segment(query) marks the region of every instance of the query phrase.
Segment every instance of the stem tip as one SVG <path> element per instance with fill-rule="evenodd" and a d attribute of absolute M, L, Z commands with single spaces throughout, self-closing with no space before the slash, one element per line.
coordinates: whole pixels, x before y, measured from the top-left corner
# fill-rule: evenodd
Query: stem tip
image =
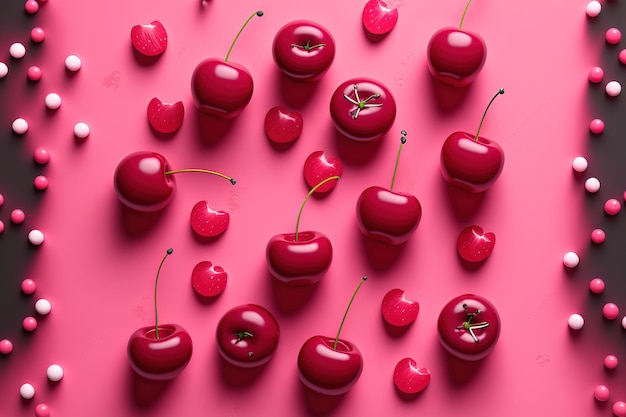
<path fill-rule="evenodd" d="M 256 14 L 258 17 L 262 17 L 264 13 L 262 10 L 258 10 L 256 13 Z"/>
<path fill-rule="evenodd" d="M 231 178 L 230 181 L 232 185 L 235 185 L 236 184 L 236 180 L 233 178 Z"/>
<path fill-rule="evenodd" d="M 167 254 L 170 255 L 173 253 L 173 248 L 169 248 L 168 250 L 167 248 Z"/>

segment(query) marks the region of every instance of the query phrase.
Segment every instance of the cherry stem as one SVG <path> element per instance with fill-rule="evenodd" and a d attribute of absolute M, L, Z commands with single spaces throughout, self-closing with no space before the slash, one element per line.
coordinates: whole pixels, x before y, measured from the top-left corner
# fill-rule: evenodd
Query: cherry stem
<path fill-rule="evenodd" d="M 240 29 L 232 43 L 228 51 L 225 60 L 224 58 L 224 62 L 227 62 L 229 58 L 235 44 L 244 29 L 254 16 L 259 16 L 259 17 L 263 16 L 263 11 L 259 10 L 254 13 L 248 18 Z"/>
<path fill-rule="evenodd" d="M 159 339 L 158 313 L 157 300 L 157 291 L 158 283 L 160 272 L 166 258 L 173 253 L 173 248 L 167 249 L 166 254 L 162 259 L 157 271 L 155 282 L 154 293 L 154 298 L 155 320 L 155 339 Z"/>
<path fill-rule="evenodd" d="M 305 44 L 306 45 L 292 44 L 291 43 L 291 47 L 295 47 L 295 48 L 303 50 L 307 52 L 309 52 L 314 49 L 319 48 L 326 46 L 326 44 L 324 43 L 317 44 L 311 45 L 311 43 L 309 39 L 308 38 Z"/>
<path fill-rule="evenodd" d="M 221 177 L 230 181 L 232 185 L 236 185 L 236 181 L 235 179 L 218 172 L 210 170 L 202 169 L 197 169 L 193 168 L 195 169 L 186 169 L 166 171 L 164 175 L 169 175 L 181 173 L 204 173 L 214 175 Z"/>
<path fill-rule="evenodd" d="M 477 133 L 474 139 L 477 143 L 479 136 L 479 134 L 481 129 L 487 113 L 491 105 L 496 98 L 500 95 L 505 93 L 505 90 L 501 87 L 498 92 L 494 95 L 488 104 L 484 112 L 480 123 L 478 129 Z"/>
<path fill-rule="evenodd" d="M 297 217 L 295 232 L 295 241 L 298 242 L 299 232 L 299 225 L 302 213 L 305 205 L 308 200 L 315 191 L 323 185 L 328 182 L 332 180 L 339 180 L 341 176 L 331 176 L 321 181 L 312 188 L 307 195 L 302 204 Z"/>
<path fill-rule="evenodd" d="M 342 330 L 344 324 L 349 310 L 359 290 L 363 284 L 367 279 L 367 276 L 363 276 L 360 282 L 354 292 L 352 296 L 345 312 L 337 333 L 333 346 L 333 350 L 336 350 L 339 340 L 340 334 Z"/>
<path fill-rule="evenodd" d="M 472 313 L 467 311 L 468 307 L 467 304 L 463 304 L 463 308 L 466 312 L 466 321 L 461 325 L 456 327 L 459 329 L 467 330 L 470 334 L 475 343 L 479 343 L 480 341 L 476 335 L 475 336 L 474 330 L 483 329 L 489 327 L 489 323 L 485 321 L 478 323 L 473 323 L 472 320 L 478 316 L 482 311 L 478 308 L 476 312 Z"/>
<path fill-rule="evenodd" d="M 469 7 L 472 1 L 473 0 L 468 0 L 461 18 L 459 26 L 459 31 L 460 29 L 461 31 L 464 20 L 465 17 Z"/>
<path fill-rule="evenodd" d="M 406 142 L 406 137 L 407 133 L 404 129 L 401 132 L 400 144 L 395 164 L 394 170 L 390 187 L 390 191 L 394 189 L 393 188 L 396 176 L 400 158 L 403 146 Z"/>

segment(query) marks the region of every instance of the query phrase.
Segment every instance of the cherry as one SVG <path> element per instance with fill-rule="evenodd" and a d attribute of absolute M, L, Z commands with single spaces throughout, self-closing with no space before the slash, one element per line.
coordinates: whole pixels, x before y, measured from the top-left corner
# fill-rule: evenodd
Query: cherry
<path fill-rule="evenodd" d="M 404 394 L 417 394 L 427 387 L 431 378 L 429 370 L 426 368 L 417 368 L 417 362 L 412 358 L 404 358 L 398 362 L 395 368 L 393 377 L 396 388 Z"/>
<path fill-rule="evenodd" d="M 228 275 L 221 266 L 214 265 L 209 261 L 201 261 L 192 269 L 192 286 L 197 296 L 204 301 L 209 301 L 223 292 L 227 284 Z"/>
<path fill-rule="evenodd" d="M 398 19 L 398 12 L 397 8 L 389 8 L 385 2 L 381 0 L 369 0 L 364 7 L 362 14 L 362 22 L 365 29 L 372 35 L 383 35 L 391 31 L 396 26 Z"/>
<path fill-rule="evenodd" d="M 184 104 L 180 101 L 173 103 L 165 103 L 155 97 L 149 102 L 147 110 L 148 121 L 153 129 L 158 132 L 167 134 L 176 132 L 182 125 L 184 117 Z"/>
<path fill-rule="evenodd" d="M 419 302 L 407 299 L 403 290 L 399 289 L 391 289 L 384 297 L 381 306 L 382 315 L 385 321 L 391 325 L 397 327 L 403 327 L 412 324 L 417 318 L 419 311 Z"/>
<path fill-rule="evenodd" d="M 339 158 L 331 156 L 326 156 L 323 151 L 315 151 L 309 155 L 305 161 L 303 171 L 305 180 L 309 187 L 313 187 L 321 181 L 332 176 L 341 176 L 343 173 L 343 166 Z M 315 192 L 318 193 L 325 193 L 335 188 L 336 182 L 329 182 L 319 187 L 318 186 Z"/>
<path fill-rule="evenodd" d="M 136 25 L 131 28 L 131 40 L 136 51 L 141 54 L 147 57 L 154 57 L 160 55 L 165 51 L 168 42 L 166 30 L 162 24 L 158 21 L 154 21 L 149 24 Z"/>
<path fill-rule="evenodd" d="M 282 144 L 293 142 L 301 135 L 303 127 L 303 120 L 301 112 L 290 110 L 283 106 L 274 106 L 267 112 L 264 123 L 265 131 L 266 135 L 271 141 Z"/>
<path fill-rule="evenodd" d="M 199 201 L 192 209 L 190 217 L 190 222 L 192 230 L 199 236 L 205 238 L 211 238 L 222 234 L 228 228 L 230 217 L 229 213 L 223 211 L 211 209 L 207 201 Z"/>

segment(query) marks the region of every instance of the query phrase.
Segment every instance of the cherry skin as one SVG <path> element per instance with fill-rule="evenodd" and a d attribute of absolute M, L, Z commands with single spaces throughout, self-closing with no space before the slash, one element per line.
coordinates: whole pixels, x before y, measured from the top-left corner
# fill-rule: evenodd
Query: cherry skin
<path fill-rule="evenodd" d="M 481 262 L 487 259 L 493 250 L 496 240 L 495 234 L 491 232 L 486 232 L 479 226 L 474 225 L 464 228 L 460 233 L 457 240 L 457 252 L 462 259 L 468 262 Z"/>
<path fill-rule="evenodd" d="M 382 301 L 381 308 L 382 315 L 385 321 L 391 325 L 397 327 L 403 327 L 412 324 L 417 318 L 419 311 L 419 303 L 406 298 L 404 290 L 398 289 L 393 289 L 387 292 Z"/>
<path fill-rule="evenodd" d="M 306 158 L 304 165 L 303 172 L 306 183 L 312 188 L 321 181 L 332 176 L 341 176 L 343 173 L 343 165 L 340 159 L 336 157 L 326 155 L 324 151 L 314 151 Z M 336 183 L 331 181 L 316 189 L 315 193 L 325 193 L 331 190 L 335 187 Z"/>
<path fill-rule="evenodd" d="M 274 106 L 267 113 L 264 122 L 265 132 L 268 139 L 276 143 L 283 144 L 289 143 L 294 141 L 301 135 L 303 127 L 303 118 L 301 112 L 290 110 L 283 106 Z"/>
<path fill-rule="evenodd" d="M 329 31 L 320 24 L 306 20 L 297 20 L 288 23 L 278 30 L 273 42 L 273 57 L 280 70 L 288 77 L 297 81 L 311 82 L 318 81 L 327 71 L 335 58 L 335 41 Z"/>
<path fill-rule="evenodd" d="M 165 103 L 155 97 L 150 101 L 147 109 L 147 113 L 149 124 L 155 131 L 166 134 L 176 132 L 182 125 L 184 117 L 184 104 L 180 101 L 173 103 Z"/>
<path fill-rule="evenodd" d="M 463 21 L 471 0 L 467 4 L 458 28 L 452 27 L 443 28 L 434 33 L 427 46 L 427 57 L 428 67 L 433 77 L 443 83 L 456 87 L 463 87 L 474 81 L 484 65 L 486 58 L 486 45 L 483 39 L 477 34 L 462 30 Z"/>
<path fill-rule="evenodd" d="M 228 275 L 222 267 L 213 264 L 209 261 L 200 261 L 193 269 L 191 279 L 192 287 L 197 296 L 204 301 L 210 301 L 223 292 L 227 284 Z"/>
<path fill-rule="evenodd" d="M 380 82 L 366 78 L 355 78 L 344 82 L 336 89 L 331 98 L 330 105 L 330 113 L 337 131 L 347 138 L 357 141 L 377 141 L 384 137 L 394 123 L 396 114 L 396 105 L 395 100 L 390 91 Z"/>
<path fill-rule="evenodd" d="M 193 73 L 191 81 L 192 95 L 199 110 L 203 113 L 221 119 L 232 119 L 240 114 L 250 101 L 253 93 L 253 80 L 251 74 L 244 66 L 229 61 L 230 54 L 236 41 L 249 21 L 255 16 L 263 16 L 263 11 L 258 11 L 249 17 L 235 38 L 225 59 L 211 58 L 205 60 L 198 64 Z"/>
<path fill-rule="evenodd" d="M 473 361 L 485 358 L 494 348 L 499 338 L 501 326 L 499 314 L 493 304 L 482 296 L 471 294 L 465 294 L 454 298 L 447 303 L 441 311 L 438 320 L 438 331 L 441 344 L 449 353 L 463 360 Z"/>
<path fill-rule="evenodd" d="M 396 388 L 403 393 L 412 395 L 420 392 L 428 386 L 431 378 L 429 370 L 426 368 L 417 368 L 417 362 L 412 358 L 402 358 L 397 364 L 395 368 L 393 377 Z"/>
<path fill-rule="evenodd" d="M 365 5 L 362 14 L 362 22 L 365 29 L 372 35 L 382 35 L 386 34 L 395 28 L 398 20 L 398 12 L 397 8 L 389 8 L 385 2 L 381 0 L 369 0 Z"/>
<path fill-rule="evenodd" d="M 167 46 L 168 42 L 166 30 L 162 24 L 158 20 L 152 22 L 149 24 L 136 25 L 131 28 L 131 40 L 134 47 L 140 54 L 149 57 L 154 57 L 163 53 Z"/>
<path fill-rule="evenodd" d="M 228 227 L 230 219 L 229 213 L 219 210 L 214 210 L 210 208 L 207 201 L 199 201 L 192 209 L 190 217 L 190 222 L 192 230 L 200 237 L 209 238 L 221 235 Z"/>
<path fill-rule="evenodd" d="M 233 365 L 244 368 L 251 368 L 263 365 L 270 361 L 278 345 L 280 333 L 279 324 L 271 313 L 262 306 L 254 304 L 246 304 L 234 307 L 226 312 L 218 322 L 216 331 L 217 347 L 220 354 L 225 360 Z"/>

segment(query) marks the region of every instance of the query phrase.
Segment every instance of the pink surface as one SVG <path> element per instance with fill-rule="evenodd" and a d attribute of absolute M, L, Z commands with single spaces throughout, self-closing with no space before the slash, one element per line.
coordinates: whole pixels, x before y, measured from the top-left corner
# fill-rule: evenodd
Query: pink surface
<path fill-rule="evenodd" d="M 43 170 L 50 183 L 36 218 L 27 216 L 24 232 L 39 227 L 47 236 L 26 275 L 37 282 L 36 296 L 48 298 L 54 307 L 30 338 L 17 343 L 0 377 L 0 416 L 32 416 L 37 403 L 48 403 L 52 416 L 161 416 L 205 414 L 215 416 L 308 416 L 320 411 L 337 416 L 464 415 L 520 416 L 538 415 L 609 416 L 612 401 L 601 407 L 592 397 L 596 385 L 607 382 L 602 360 L 608 352 L 582 347 L 567 329 L 567 316 L 580 310 L 587 293 L 576 288 L 562 265 L 562 254 L 573 249 L 584 259 L 592 226 L 585 221 L 583 186 L 572 177 L 571 160 L 584 152 L 590 118 L 587 75 L 603 45 L 589 39 L 584 1 L 515 2 L 477 1 L 471 5 L 463 27 L 481 34 L 489 49 L 484 69 L 455 108 L 442 111 L 427 68 L 425 50 L 429 38 L 438 28 L 458 23 L 465 3 L 396 1 L 400 16 L 396 28 L 378 43 L 367 40 L 360 21 L 364 1 L 317 0 L 314 4 L 283 0 L 257 2 L 118 0 L 103 2 L 49 0 L 33 19 L 47 32 L 38 58 L 27 56 L 2 83 L 11 83 L 12 106 L 3 98 L 5 130 L 16 117 L 26 117 L 32 127 L 22 140 L 25 159 L 40 145 L 50 150 L 51 161 Z M 322 231 L 333 242 L 334 258 L 328 273 L 303 305 L 294 310 L 272 285 L 265 262 L 265 245 L 274 234 L 293 232 L 299 207 L 308 190 L 301 171 L 307 155 L 319 149 L 343 158 L 343 178 L 325 199 L 312 198 L 304 210 L 301 229 Z M 236 177 L 237 185 L 201 174 L 179 174 L 176 198 L 148 233 L 129 236 L 112 181 L 116 165 L 124 156 L 139 149 L 161 152 L 174 168 L 209 168 Z M 507 91 L 492 107 L 480 134 L 500 143 L 506 156 L 503 172 L 469 220 L 457 218 L 439 168 L 441 143 L 455 130 L 475 131 L 487 101 L 502 86 Z M 327 410 L 305 395 L 297 373 L 296 358 L 303 341 L 316 334 L 334 336 L 353 289 L 364 273 L 370 277 L 355 300 L 341 336 L 357 345 L 364 356 L 364 370 L 353 390 Z M 162 270 L 159 293 L 160 321 L 183 324 L 194 340 L 194 355 L 183 373 L 165 387 L 136 383 L 126 356 L 126 344 L 132 332 L 153 322 L 152 285 L 159 260 L 168 246 L 176 249 Z M 250 22 L 229 59 L 247 67 L 255 80 L 254 96 L 245 111 L 215 139 L 217 129 L 206 129 L 193 104 L 189 81 L 196 64 L 208 57 L 224 57 L 240 25 L 257 8 L 266 14 Z M 281 341 L 271 362 L 243 386 L 234 386 L 232 371 L 221 365 L 215 342 L 215 325 L 225 311 L 244 302 L 262 304 L 275 314 L 281 326 Z M 360 146 L 337 138 L 328 112 L 330 96 L 340 83 L 355 76 L 378 79 L 392 91 L 398 107 L 396 121 L 387 137 L 364 158 Z M 363 241 L 356 223 L 355 204 L 361 191 L 372 185 L 389 186 L 401 130 L 409 132 L 393 189 L 417 195 L 424 212 L 415 236 L 400 250 L 392 251 Z M 437 338 L 437 318 L 443 305 L 457 295 L 474 292 L 485 296 L 498 308 L 502 323 L 501 338 L 490 356 L 478 366 L 467 367 L 448 360 Z M 283 80 L 271 56 L 274 33 L 288 21 L 304 18 L 319 22 L 331 31 L 338 47 L 335 61 L 323 79 L 309 89 Z M 299 110 L 305 119 L 302 136 L 287 150 L 274 149 L 262 129 L 267 109 L 280 104 Z M 458 231 L 473 223 L 498 236 L 492 256 L 476 271 L 465 270 L 455 253 Z M 403 334 L 393 336 L 386 330 L 379 307 L 385 293 L 396 286 L 420 303 L 419 319 Z M 132 53 L 130 27 L 159 19 L 168 31 L 169 44 L 164 54 L 151 65 L 141 65 Z M 200 199 L 230 213 L 229 229 L 211 243 L 195 240 L 188 221 L 191 209 Z M 182 129 L 169 138 L 156 138 L 146 119 L 146 106 L 155 95 L 164 101 L 184 101 L 186 113 Z M 191 270 L 205 259 L 229 272 L 225 293 L 209 305 L 198 302 L 191 286 Z M 397 361 L 409 356 L 433 375 L 429 387 L 409 401 L 396 394 L 392 376 Z M 10 42 L 29 42 L 30 26 L 3 38 L 1 60 L 7 61 Z M 44 73 L 37 85 L 28 89 L 19 79 L 35 63 Z M 62 364 L 66 376 L 56 385 L 47 384 L 45 370 L 52 363 Z M 67 74 L 62 63 L 68 54 L 80 55 L 84 65 L 77 74 Z M 73 140 L 73 125 L 81 120 L 91 125 L 91 134 L 82 144 Z M 64 101 L 55 113 L 46 112 L 43 97 L 54 90 Z M 21 401 L 19 386 L 30 381 L 38 389 L 34 401 Z M 626 385 L 611 384 L 611 400 L 626 399 Z M 384 265 L 367 259 L 382 250 L 390 259 Z M 1 216 L 6 226 L 12 205 L 6 200 Z"/>

